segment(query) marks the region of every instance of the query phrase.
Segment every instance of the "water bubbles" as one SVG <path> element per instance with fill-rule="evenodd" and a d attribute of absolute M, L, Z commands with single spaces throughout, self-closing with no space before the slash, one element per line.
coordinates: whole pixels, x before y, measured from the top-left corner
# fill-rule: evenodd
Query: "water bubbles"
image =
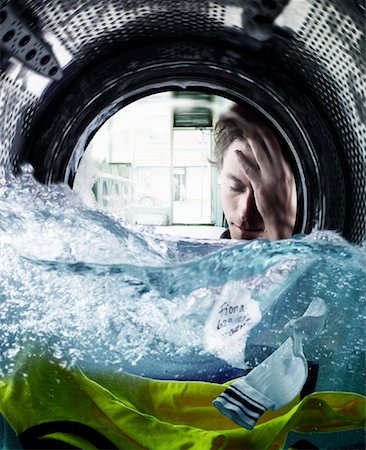
<path fill-rule="evenodd" d="M 10 360 L 15 358 L 20 351 L 20 347 L 18 346 L 14 346 L 10 348 L 5 352 L 4 351 L 4 356 Z M 8 345 L 9 347 L 9 344 Z"/>
<path fill-rule="evenodd" d="M 33 177 L 30 167 L 23 169 L 23 174 L 0 183 L 0 373 L 4 374 L 14 369 L 15 362 L 24 354 L 50 356 L 65 367 L 79 366 L 84 370 L 130 371 L 141 375 L 174 378 L 226 374 L 224 360 L 230 360 L 231 344 L 225 345 L 219 360 L 205 347 L 204 330 L 214 305 L 228 304 L 227 328 L 234 336 L 245 330 L 239 344 L 248 350 L 255 349 L 251 357 L 238 353 L 247 366 L 254 367 L 263 360 L 261 355 L 280 345 L 286 337 L 284 327 L 287 322 L 302 315 L 311 301 L 318 296 L 325 301 L 329 310 L 324 330 L 309 344 L 305 344 L 305 354 L 309 360 L 319 363 L 318 389 L 347 388 L 347 380 L 357 390 L 361 380 L 364 341 L 363 328 L 365 295 L 366 263 L 365 248 L 353 246 L 334 233 L 324 232 L 273 243 L 262 240 L 238 243 L 223 241 L 206 242 L 163 238 L 147 230 L 129 228 L 118 218 L 84 206 L 68 186 L 42 186 Z M 245 302 L 247 317 L 234 318 L 228 313 L 231 305 L 233 315 Z M 256 324 L 249 331 L 248 323 Z M 356 375 L 347 378 L 347 371 Z"/>

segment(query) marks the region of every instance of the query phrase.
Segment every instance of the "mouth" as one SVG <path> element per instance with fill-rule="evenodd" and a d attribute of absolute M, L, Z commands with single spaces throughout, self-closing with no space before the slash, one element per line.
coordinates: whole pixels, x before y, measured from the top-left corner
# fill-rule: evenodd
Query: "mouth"
<path fill-rule="evenodd" d="M 231 224 L 239 231 L 239 233 L 235 232 L 233 234 L 234 237 L 237 233 L 237 239 L 251 240 L 262 236 L 265 229 L 261 228 L 248 228 L 248 226 L 239 226 L 235 224 Z"/>
<path fill-rule="evenodd" d="M 252 228 L 248 227 L 245 225 L 238 225 L 234 223 L 231 225 L 233 225 L 239 229 L 240 229 L 241 232 L 250 233 L 260 233 L 264 232 L 264 229 L 262 228 Z"/>

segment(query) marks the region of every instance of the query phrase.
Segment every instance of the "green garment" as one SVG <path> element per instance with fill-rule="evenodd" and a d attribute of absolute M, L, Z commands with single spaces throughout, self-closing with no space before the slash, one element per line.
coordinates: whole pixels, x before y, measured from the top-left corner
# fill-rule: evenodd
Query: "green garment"
<path fill-rule="evenodd" d="M 61 442 L 64 448 L 81 448 L 85 449 L 104 448 L 164 450 L 187 449 L 259 449 L 282 448 L 289 431 L 308 432 L 326 432 L 363 428 L 365 420 L 365 397 L 356 393 L 324 392 L 311 394 L 301 401 L 296 401 L 279 411 L 264 413 L 253 430 L 249 431 L 241 428 L 217 411 L 211 403 L 228 385 L 201 382 L 159 381 L 122 373 L 96 374 L 86 376 L 81 370 L 64 368 L 53 359 L 31 356 L 19 362 L 13 376 L 0 379 L 0 411 L 17 433 L 25 446 L 31 444 L 43 448 L 52 447 L 49 439 Z"/>

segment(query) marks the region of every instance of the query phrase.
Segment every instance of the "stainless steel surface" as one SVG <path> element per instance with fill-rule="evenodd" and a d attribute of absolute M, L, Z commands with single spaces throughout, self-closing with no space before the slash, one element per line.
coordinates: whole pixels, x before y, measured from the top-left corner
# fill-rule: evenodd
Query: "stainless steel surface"
<path fill-rule="evenodd" d="M 117 54 L 156 43 L 183 42 L 200 42 L 212 49 L 212 54 L 222 45 L 228 52 L 240 53 L 246 62 L 255 53 L 257 61 L 252 64 L 252 73 L 264 71 L 269 60 L 268 71 L 276 69 L 271 86 L 271 73 L 267 73 L 266 90 L 276 93 L 281 82 L 281 71 L 292 74 L 297 82 L 297 99 L 310 94 L 329 131 L 329 136 L 320 128 L 322 149 L 315 143 L 314 158 L 328 158 L 332 163 L 334 198 L 339 201 L 324 202 L 336 218 L 334 223 L 338 223 L 337 214 L 347 216 L 343 232 L 352 241 L 359 242 L 366 238 L 366 156 L 365 151 L 366 119 L 364 10 L 362 2 L 354 0 L 215 0 L 154 0 L 14 0 L 1 2 L 2 9 L 11 7 L 21 22 L 32 30 L 39 39 L 48 45 L 64 73 L 64 80 L 54 80 L 41 76 L 20 61 L 16 54 L 2 57 L 0 104 L 1 117 L 0 126 L 1 139 L 0 166 L 3 173 L 14 169 L 27 153 L 30 135 L 35 129 L 36 119 L 49 104 L 50 94 L 57 91 L 67 77 L 71 79 L 77 74 L 81 76 Z M 294 96 L 288 95 L 281 100 L 291 116 L 302 115 L 302 125 L 304 136 L 310 130 L 316 130 L 319 124 L 305 100 L 302 112 L 294 103 Z M 334 145 L 338 150 L 337 158 L 332 159 Z M 0 36 L 3 40 L 7 30 L 3 26 Z M 42 135 L 42 127 L 37 123 L 37 133 Z M 253 89 L 255 99 L 256 81 L 254 76 Z M 337 179 L 344 179 L 345 185 L 338 184 Z M 211 79 L 207 71 L 207 83 Z M 106 72 L 111 67 L 106 64 Z"/>

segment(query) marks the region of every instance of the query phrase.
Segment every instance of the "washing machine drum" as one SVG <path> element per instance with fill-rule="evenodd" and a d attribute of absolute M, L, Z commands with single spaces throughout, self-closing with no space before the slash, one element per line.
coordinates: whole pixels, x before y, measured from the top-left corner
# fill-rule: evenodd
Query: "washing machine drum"
<path fill-rule="evenodd" d="M 350 241 L 360 243 L 366 238 L 365 101 L 365 75 L 364 2 L 360 0 L 58 0 L 2 0 L 1 5 L 1 137 L 0 164 L 3 173 L 16 170 L 26 161 L 32 164 L 38 179 L 47 182 L 63 180 L 72 184 L 81 157 L 92 136 L 109 117 L 125 105 L 153 93 L 171 90 L 192 90 L 216 94 L 239 103 L 249 104 L 267 117 L 282 140 L 295 175 L 298 194 L 297 231 L 308 232 L 315 228 L 338 230 Z"/>

